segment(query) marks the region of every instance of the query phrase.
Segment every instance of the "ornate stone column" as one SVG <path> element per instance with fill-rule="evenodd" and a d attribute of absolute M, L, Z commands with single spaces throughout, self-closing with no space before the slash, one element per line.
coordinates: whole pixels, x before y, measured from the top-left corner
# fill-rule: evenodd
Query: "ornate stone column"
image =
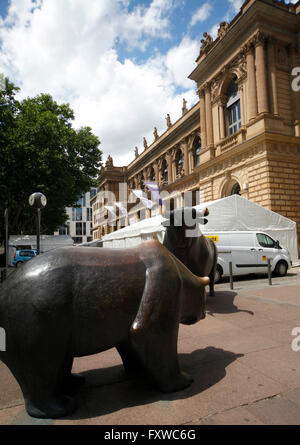
<path fill-rule="evenodd" d="M 176 159 L 174 158 L 172 158 L 172 164 L 171 162 L 172 168 L 172 176 L 174 179 L 175 182 L 176 178 Z"/>
<path fill-rule="evenodd" d="M 257 88 L 258 110 L 258 114 L 264 113 L 269 113 L 268 96 L 267 73 L 266 70 L 265 47 L 265 42 L 266 38 L 263 33 L 259 32 L 255 38 L 255 43 L 256 65 L 256 80 Z"/>
<path fill-rule="evenodd" d="M 190 167 L 189 150 L 188 143 L 185 141 L 182 145 L 183 154 L 184 160 L 184 169 L 185 175 L 189 175 L 190 173 Z"/>
<path fill-rule="evenodd" d="M 256 80 L 255 71 L 254 54 L 252 44 L 248 43 L 245 48 L 247 61 L 248 86 L 247 95 L 248 112 L 248 116 L 249 122 L 257 116 L 257 97 Z"/>
<path fill-rule="evenodd" d="M 219 122 L 220 134 L 220 138 L 221 140 L 225 138 L 226 137 L 225 124 L 225 115 L 226 97 L 222 95 L 223 96 L 220 96 L 218 100 L 219 114 Z"/>
<path fill-rule="evenodd" d="M 189 165 L 190 173 L 192 173 L 195 167 L 194 162 L 193 153 L 193 149 L 191 148 L 188 149 L 188 153 Z"/>
<path fill-rule="evenodd" d="M 244 84 L 240 81 L 239 83 L 238 81 L 238 85 L 240 96 L 240 103 L 241 115 L 242 127 L 245 126 L 246 122 L 246 112 L 245 108 L 246 106 L 244 96 Z"/>
<path fill-rule="evenodd" d="M 154 162 L 153 166 L 155 174 L 155 180 L 159 185 L 160 180 L 159 182 L 159 171 L 158 162 L 156 162 L 158 161 Z"/>
<path fill-rule="evenodd" d="M 200 122 L 201 140 L 203 149 L 205 150 L 207 146 L 206 127 L 206 115 L 205 96 L 204 89 L 199 89 L 198 93 L 200 100 Z"/>
<path fill-rule="evenodd" d="M 272 111 L 275 116 L 279 115 L 278 101 L 277 82 L 276 72 L 275 53 L 275 42 L 273 38 L 269 37 L 267 44 L 267 48 L 268 68 L 269 73 L 270 95 L 270 100 L 272 108 Z"/>
<path fill-rule="evenodd" d="M 170 152 L 168 152 L 166 156 L 166 159 L 168 167 L 168 184 L 171 184 L 174 180 L 172 166 L 172 153 Z"/>
<path fill-rule="evenodd" d="M 206 124 L 206 136 L 207 148 L 211 148 L 214 146 L 213 127 L 212 111 L 211 94 L 211 87 L 209 83 L 208 82 L 205 86 L 205 104 Z"/>

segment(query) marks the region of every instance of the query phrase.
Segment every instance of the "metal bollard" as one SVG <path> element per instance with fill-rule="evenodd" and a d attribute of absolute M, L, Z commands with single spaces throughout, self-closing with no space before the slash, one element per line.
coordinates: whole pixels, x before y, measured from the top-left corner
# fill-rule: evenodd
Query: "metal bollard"
<path fill-rule="evenodd" d="M 232 262 L 229 262 L 229 266 L 230 278 L 230 289 L 232 290 L 234 289 L 233 282 L 233 271 Z"/>
<path fill-rule="evenodd" d="M 271 263 L 271 259 L 268 259 L 268 273 L 269 285 L 272 286 L 272 272 Z"/>

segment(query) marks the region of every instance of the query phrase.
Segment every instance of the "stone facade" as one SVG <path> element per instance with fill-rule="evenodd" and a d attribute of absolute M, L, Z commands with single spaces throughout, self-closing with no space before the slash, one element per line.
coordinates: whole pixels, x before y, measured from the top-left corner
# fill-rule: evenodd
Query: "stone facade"
<path fill-rule="evenodd" d="M 117 181 L 128 183 L 128 195 L 131 190 L 142 188 L 145 180 L 153 180 L 159 183 L 161 192 L 165 190 L 177 197 L 177 205 L 181 205 L 181 198 L 186 191 L 199 191 L 198 200 L 205 201 L 215 200 L 236 193 L 295 221 L 300 224 L 300 92 L 293 90 L 291 73 L 294 67 L 300 67 L 300 2 L 294 5 L 275 0 L 246 0 L 239 13 L 231 23 L 222 22 L 215 42 L 207 33 L 203 39 L 196 67 L 189 77 L 196 82 L 199 102 L 188 111 L 184 105 L 184 114 L 173 125 L 168 118 L 166 131 L 158 137 L 126 167 L 119 168 L 111 166 L 104 168 L 100 178 L 99 186 L 108 190 L 116 190 Z M 121 226 L 117 215 L 115 228 L 108 226 L 105 220 L 94 221 L 94 240 Z M 102 216 L 105 212 L 103 205 L 95 196 L 93 206 L 101 208 Z M 145 209 L 143 217 L 150 216 L 151 212 Z M 300 243 L 300 232 L 298 228 L 298 235 Z"/>

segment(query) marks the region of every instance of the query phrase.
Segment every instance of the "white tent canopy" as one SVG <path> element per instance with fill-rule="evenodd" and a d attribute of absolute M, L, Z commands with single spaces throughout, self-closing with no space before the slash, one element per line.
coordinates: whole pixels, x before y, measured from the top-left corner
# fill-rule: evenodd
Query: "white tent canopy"
<path fill-rule="evenodd" d="M 210 212 L 207 225 L 201 227 L 203 233 L 207 232 L 230 231 L 261 231 L 267 233 L 274 239 L 279 241 L 281 245 L 288 249 L 294 265 L 298 263 L 297 227 L 295 222 L 237 195 L 218 200 L 204 203 L 194 208 L 199 209 L 208 208 Z M 162 243 L 165 229 L 160 223 L 165 219 L 160 215 L 155 217 L 141 221 L 131 226 L 129 226 L 103 237 L 103 247 L 116 248 L 121 248 L 138 245 L 138 244 L 152 238 L 154 233 Z"/>
<path fill-rule="evenodd" d="M 102 238 L 103 243 L 103 247 L 108 248 L 122 248 L 135 246 L 150 239 L 153 239 L 153 234 L 156 234 L 160 242 L 163 242 L 163 238 L 165 229 L 161 224 L 163 220 L 166 220 L 160 215 L 154 217 L 140 221 L 134 224 L 107 235 Z"/>
<path fill-rule="evenodd" d="M 58 248 L 68 246 L 72 246 L 74 242 L 70 235 L 40 235 L 40 251 L 44 252 Z M 9 244 L 13 246 L 31 246 L 32 250 L 37 248 L 37 239 L 36 235 L 11 235 L 9 239 Z"/>

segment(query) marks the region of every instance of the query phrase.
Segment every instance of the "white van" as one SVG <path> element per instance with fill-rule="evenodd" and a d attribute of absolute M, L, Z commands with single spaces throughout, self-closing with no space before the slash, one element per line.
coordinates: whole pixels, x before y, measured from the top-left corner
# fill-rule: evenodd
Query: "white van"
<path fill-rule="evenodd" d="M 218 250 L 218 262 L 215 282 L 220 281 L 222 277 L 227 277 L 230 275 L 229 268 L 229 263 L 232 262 L 233 275 L 260 274 L 268 274 L 268 258 L 271 262 L 272 272 L 279 276 L 286 276 L 288 269 L 292 267 L 292 262 L 289 252 L 276 241 L 264 232 L 247 231 L 243 232 L 235 232 L 231 232 L 203 233 L 205 236 L 214 240 Z"/>

